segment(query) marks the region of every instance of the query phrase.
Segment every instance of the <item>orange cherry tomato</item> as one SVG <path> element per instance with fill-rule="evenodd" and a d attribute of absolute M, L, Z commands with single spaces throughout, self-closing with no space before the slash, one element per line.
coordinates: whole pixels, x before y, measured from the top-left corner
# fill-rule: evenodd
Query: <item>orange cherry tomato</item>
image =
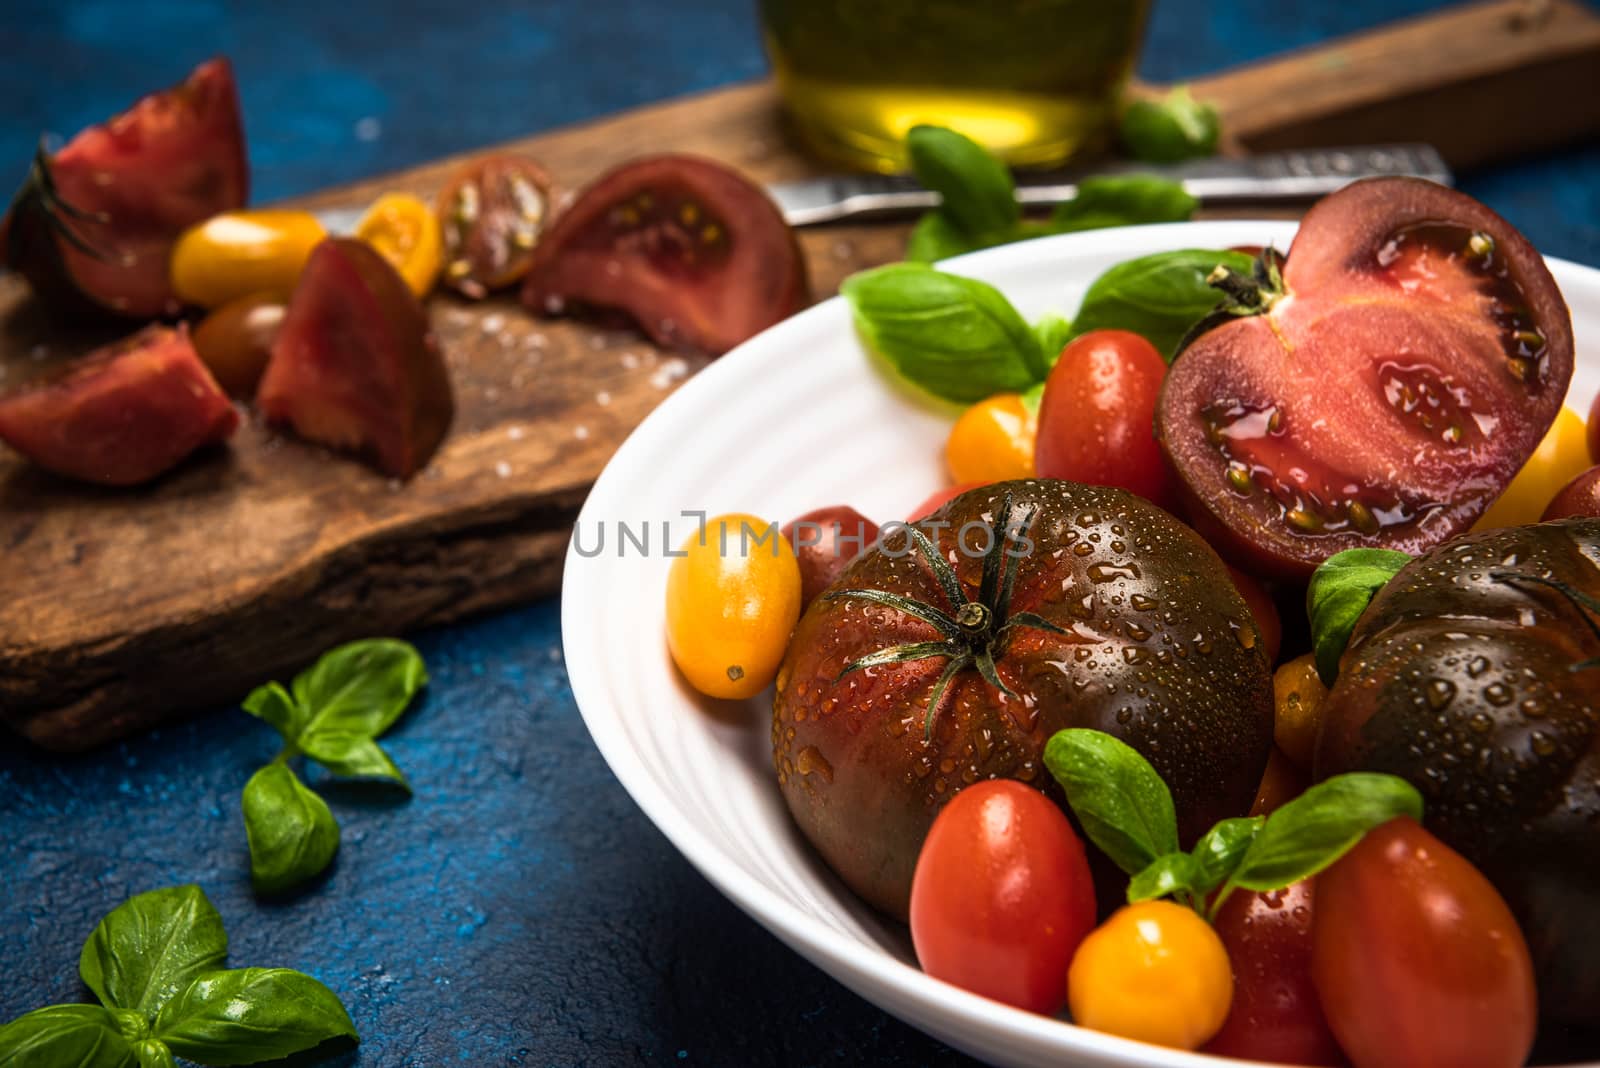
<path fill-rule="evenodd" d="M 1487 879 L 1459 854 L 1406 816 L 1373 830 L 1317 879 L 1311 972 L 1330 1027 L 1355 1068 L 1512 1068 L 1525 1062 L 1533 1042 L 1537 1020 L 1537 1000 L 1530 951 L 1507 905 Z"/>
<path fill-rule="evenodd" d="M 1191 909 L 1166 900 L 1150 900 L 1124 906 L 1082 941 L 1069 969 L 1069 1004 L 1074 1021 L 1084 1027 L 1177 1049 L 1195 1050 L 1215 1036 L 1227 1017 L 1233 997 L 1233 978 L 1226 949 L 1211 925 Z"/>
<path fill-rule="evenodd" d="M 1552 500 L 1567 484 L 1591 466 L 1586 428 L 1582 416 L 1563 406 L 1543 439 L 1506 488 L 1474 526 L 1473 531 L 1479 531 L 1537 523 Z"/>
<path fill-rule="evenodd" d="M 313 248 L 327 236 L 322 224 L 307 211 L 266 209 L 225 212 L 185 230 L 174 245 L 169 264 L 171 286 L 181 301 L 211 309 L 237 298 L 268 292 L 285 301 L 296 284 Z"/>
<path fill-rule="evenodd" d="M 1317 671 L 1314 655 L 1308 653 L 1282 664 L 1274 674 L 1274 739 L 1277 747 L 1303 774 L 1312 771 L 1316 743 L 1323 719 L 1323 704 L 1328 692 Z"/>
<path fill-rule="evenodd" d="M 379 196 L 356 227 L 355 236 L 371 245 L 397 270 L 408 286 L 419 298 L 427 295 L 435 284 L 443 264 L 443 243 L 441 226 L 432 208 L 419 198 L 407 193 L 392 192 Z"/>
<path fill-rule="evenodd" d="M 239 398 L 252 398 L 270 357 L 271 346 L 285 315 L 286 306 L 278 295 L 268 293 L 240 297 L 223 304 L 205 317 L 192 331 L 191 340 L 197 353 L 226 393 Z"/>
<path fill-rule="evenodd" d="M 974 404 L 961 415 L 952 429 L 945 447 L 946 465 L 956 483 L 981 483 L 1033 477 L 1035 443 L 1037 431 L 1037 413 L 1017 393 L 1001 393 Z"/>
<path fill-rule="evenodd" d="M 1094 925 L 1096 896 L 1084 848 L 1059 806 L 1036 789 L 1013 780 L 988 780 L 964 788 L 938 814 L 922 846 L 913 877 L 909 916 L 912 939 L 920 963 L 927 973 L 962 988 L 1031 1011 L 1054 1014 L 1066 1002 L 1068 967 L 1078 946 Z"/>
<path fill-rule="evenodd" d="M 800 611 L 802 583 L 796 553 L 774 524 L 748 514 L 735 513 L 714 518 L 684 543 L 668 572 L 666 616 L 668 648 L 680 671 L 698 691 L 714 698 L 744 699 L 758 695 L 774 679 Z"/>

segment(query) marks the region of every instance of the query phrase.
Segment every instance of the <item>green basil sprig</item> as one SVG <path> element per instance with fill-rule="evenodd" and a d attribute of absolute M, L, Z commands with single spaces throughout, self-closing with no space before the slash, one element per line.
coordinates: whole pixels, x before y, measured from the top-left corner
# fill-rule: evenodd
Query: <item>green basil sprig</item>
<path fill-rule="evenodd" d="M 1105 733 L 1084 728 L 1058 731 L 1045 746 L 1044 763 L 1066 792 L 1069 803 L 1089 839 L 1131 877 L 1127 892 L 1129 903 L 1169 895 L 1212 917 L 1235 888 L 1258 891 L 1278 890 L 1318 873 L 1344 855 L 1369 830 L 1403 814 L 1421 819 L 1423 802 L 1417 790 L 1400 777 L 1376 773 L 1352 773 L 1328 778 L 1265 817 L 1240 817 L 1220 821 L 1186 853 L 1178 848 L 1176 815 L 1169 789 L 1144 757 L 1125 743 Z"/>
<path fill-rule="evenodd" d="M 1103 272 L 1089 287 L 1073 321 L 1074 335 L 1100 329 L 1120 329 L 1137 333 L 1149 340 L 1170 364 L 1180 342 L 1195 324 L 1217 307 L 1221 295 L 1206 280 L 1219 264 L 1248 276 L 1254 262 L 1249 255 L 1233 251 L 1188 249 L 1150 254 L 1117 264 Z"/>
<path fill-rule="evenodd" d="M 80 954 L 80 975 L 102 1005 L 57 1005 L 30 1012 L 0 1027 L 0 1068 L 161 1068 L 175 1065 L 175 1054 L 204 1065 L 244 1065 L 300 1054 L 337 1041 L 347 1046 L 360 1039 L 338 996 L 312 977 L 287 969 L 224 970 L 228 939 L 220 916 L 199 886 L 187 885 L 150 891 L 127 900 L 99 922 Z"/>
<path fill-rule="evenodd" d="M 973 251 L 1035 237 L 1105 227 L 1186 220 L 1192 217 L 1198 202 L 1177 183 L 1151 175 L 1109 176 L 1084 179 L 1072 200 L 1057 206 L 1048 220 L 1036 221 L 1022 218 L 1012 175 L 998 158 L 964 135 L 943 127 L 918 124 L 907 133 L 907 148 L 913 171 L 922 185 L 941 194 L 941 206 L 923 216 L 913 228 L 905 255 L 907 261 L 928 263 Z"/>
<path fill-rule="evenodd" d="M 944 399 L 969 403 L 1003 391 L 1021 392 L 1044 378 L 1049 363 L 1032 329 L 1005 297 L 993 287 L 979 281 L 941 272 L 920 264 L 893 264 L 852 275 L 841 286 L 858 328 L 870 346 L 913 383 Z"/>
<path fill-rule="evenodd" d="M 1220 134 L 1220 118 L 1212 105 L 1195 100 L 1187 86 L 1177 86 L 1160 100 L 1141 99 L 1131 102 L 1121 116 L 1119 132 L 1121 143 L 1133 157 L 1146 162 L 1169 163 L 1215 154 Z"/>
<path fill-rule="evenodd" d="M 1339 662 L 1357 622 L 1377 592 L 1412 559 L 1410 555 L 1396 550 L 1380 549 L 1351 549 L 1332 555 L 1314 571 L 1307 590 L 1307 606 L 1317 671 L 1324 684 L 1331 687 L 1337 678 Z"/>
<path fill-rule="evenodd" d="M 241 805 L 251 852 L 253 884 L 263 893 L 285 893 L 324 871 L 338 850 L 339 827 L 324 800 L 302 784 L 288 764 L 302 754 L 338 775 L 388 781 L 410 794 L 409 782 L 376 740 L 394 724 L 427 680 L 424 662 L 413 645 L 394 639 L 370 639 L 345 644 L 323 655 L 311 668 L 297 675 L 289 689 L 274 681 L 257 688 L 243 701 L 244 710 L 271 724 L 283 736 L 284 746 L 273 763 L 255 774 L 243 790 Z"/>

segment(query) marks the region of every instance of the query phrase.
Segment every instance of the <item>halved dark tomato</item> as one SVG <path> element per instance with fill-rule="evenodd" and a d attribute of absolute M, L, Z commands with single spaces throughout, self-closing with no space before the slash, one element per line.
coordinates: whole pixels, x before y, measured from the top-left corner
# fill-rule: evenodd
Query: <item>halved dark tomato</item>
<path fill-rule="evenodd" d="M 1157 407 L 1156 434 L 1189 499 L 1192 519 L 1220 550 L 1250 570 L 1301 578 L 1328 556 L 1351 547 L 1381 545 L 1417 554 L 1469 528 L 1518 471 L 1558 413 L 1572 372 L 1573 341 L 1569 311 L 1539 254 L 1509 223 L 1470 197 L 1422 180 L 1397 178 L 1360 181 L 1324 199 L 1307 214 L 1285 263 L 1268 251 L 1254 280 L 1223 274 L 1216 283 L 1228 293 L 1233 312 L 1183 350 L 1165 379 Z"/>
<path fill-rule="evenodd" d="M 150 327 L 124 340 L 95 351 L 69 367 L 60 377 L 0 396 L 0 438 L 40 466 L 64 476 L 104 485 L 134 485 L 155 478 L 201 446 L 229 438 L 239 423 L 237 413 L 196 354 L 184 328 Z"/>
<path fill-rule="evenodd" d="M 583 191 L 540 242 L 521 298 L 536 311 L 559 313 L 569 302 L 619 309 L 632 316 L 647 335 L 664 346 L 693 348 L 717 355 L 804 307 L 809 298 L 805 267 L 795 236 L 774 204 L 759 187 L 721 163 L 681 154 L 639 159 L 612 170 Z"/>
<path fill-rule="evenodd" d="M 144 318 L 177 313 L 178 303 L 168 280 L 168 258 L 178 234 L 190 225 L 245 204 L 248 192 L 248 170 L 237 94 L 229 61 L 219 57 L 202 64 L 179 86 L 141 98 L 129 111 L 81 132 L 51 158 L 41 149 L 1 228 L 4 261 L 23 274 L 42 298 L 72 308 L 88 303 L 125 317 Z"/>
<path fill-rule="evenodd" d="M 479 300 L 490 291 L 512 285 L 526 275 L 549 214 L 552 183 L 545 170 L 531 160 L 511 155 L 489 155 L 468 162 L 440 192 L 436 206 L 442 229 L 444 248 L 443 281 L 466 296 Z"/>

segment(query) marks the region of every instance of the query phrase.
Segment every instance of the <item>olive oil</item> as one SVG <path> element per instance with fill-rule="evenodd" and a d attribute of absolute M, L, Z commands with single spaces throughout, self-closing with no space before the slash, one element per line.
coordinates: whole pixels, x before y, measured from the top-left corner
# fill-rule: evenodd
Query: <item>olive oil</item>
<path fill-rule="evenodd" d="M 846 165 L 883 171 L 904 170 L 903 137 L 917 123 L 936 123 L 958 129 L 1015 165 L 1055 164 L 1101 137 L 1135 58 L 1149 5 L 1145 0 L 760 0 L 764 37 L 780 92 L 799 132 L 819 152 Z"/>

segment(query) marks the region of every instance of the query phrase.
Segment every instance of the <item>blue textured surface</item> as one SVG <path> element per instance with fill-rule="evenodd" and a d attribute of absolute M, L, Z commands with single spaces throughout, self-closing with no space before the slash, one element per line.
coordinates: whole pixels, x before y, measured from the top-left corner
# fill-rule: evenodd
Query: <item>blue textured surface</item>
<path fill-rule="evenodd" d="M 136 891 L 198 880 L 224 913 L 238 963 L 294 965 L 319 975 L 344 996 L 366 1041 L 343 1065 L 956 1064 L 971 1063 L 861 1001 L 795 956 L 723 900 L 670 848 L 615 783 L 584 732 L 564 676 L 555 602 L 417 637 L 434 679 L 425 699 L 390 734 L 387 745 L 418 790 L 409 803 L 333 786 L 326 791 L 345 832 L 333 875 L 295 902 L 263 905 L 251 895 L 237 796 L 248 775 L 275 751 L 271 730 L 232 710 L 76 758 L 51 757 L 0 738 L 0 1016 L 84 995 L 74 973 L 79 945 L 100 914 Z M 70 131 L 122 108 L 136 92 L 176 80 L 201 58 L 220 50 L 235 58 L 245 105 L 257 199 L 275 199 L 763 71 L 751 4 L 738 0 L 473 3 L 163 0 L 60 3 L 0 2 L 0 186 L 16 183 L 40 130 Z M 1158 1 L 1142 71 L 1148 78 L 1177 79 L 1439 5 L 1423 0 L 1362 0 L 1311 7 L 1256 0 L 1216 5 Z M 1463 177 L 1463 187 L 1502 211 L 1546 252 L 1600 265 L 1600 145 Z"/>

